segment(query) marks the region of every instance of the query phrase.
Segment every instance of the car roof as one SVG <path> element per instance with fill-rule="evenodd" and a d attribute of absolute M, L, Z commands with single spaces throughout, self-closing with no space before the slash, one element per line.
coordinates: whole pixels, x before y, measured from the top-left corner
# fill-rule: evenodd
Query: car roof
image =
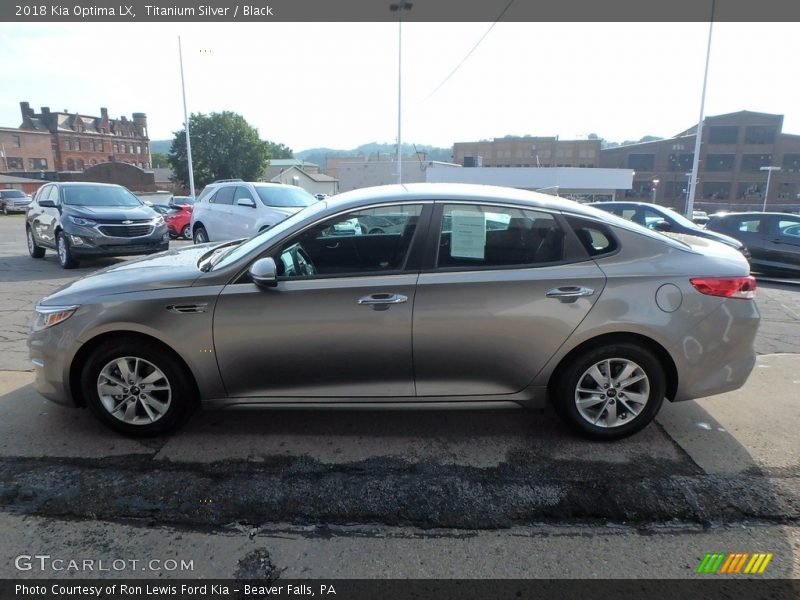
<path fill-rule="evenodd" d="M 63 187 L 71 187 L 91 185 L 91 186 L 112 187 L 122 187 L 120 184 L 104 183 L 85 181 L 74 181 L 72 182 L 46 182 L 49 183 L 53 183 Z"/>
<path fill-rule="evenodd" d="M 328 198 L 324 201 L 330 206 L 338 208 L 357 207 L 363 204 L 379 202 L 393 203 L 422 200 L 466 200 L 500 204 L 507 203 L 522 203 L 534 208 L 544 208 L 603 218 L 605 214 L 574 201 L 542 193 L 507 187 L 471 184 L 441 183 L 408 183 L 362 188 L 346 192 Z"/>

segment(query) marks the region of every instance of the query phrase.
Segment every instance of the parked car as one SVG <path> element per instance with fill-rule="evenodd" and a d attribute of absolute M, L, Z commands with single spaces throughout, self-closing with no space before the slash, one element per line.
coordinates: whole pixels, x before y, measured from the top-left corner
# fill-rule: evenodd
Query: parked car
<path fill-rule="evenodd" d="M 704 211 L 694 210 L 692 217 L 692 222 L 702 227 L 708 223 L 709 219 L 708 214 Z"/>
<path fill-rule="evenodd" d="M 750 252 L 746 244 L 732 237 L 701 227 L 675 211 L 652 203 L 615 201 L 591 203 L 590 206 L 606 211 L 653 230 L 664 233 L 690 235 L 721 242 L 738 250 L 749 260 Z"/>
<path fill-rule="evenodd" d="M 191 217 L 192 219 L 193 205 L 186 205 L 170 206 L 167 212 L 163 216 L 171 237 L 175 238 L 180 237 L 188 240 L 192 238 Z"/>
<path fill-rule="evenodd" d="M 197 244 L 213 241 L 221 241 L 249 237 L 271 227 L 300 210 L 317 202 L 316 198 L 298 186 L 256 182 L 229 181 L 214 184 L 211 192 L 206 194 L 207 186 L 194 206 L 191 224 L 192 236 Z"/>
<path fill-rule="evenodd" d="M 787 274 L 797 274 L 800 270 L 800 215 L 785 213 L 730 213 L 712 216 L 706 228 L 738 239 L 749 248 L 752 255 L 751 262 L 753 269 L 764 273 Z"/>
<path fill-rule="evenodd" d="M 541 407 L 549 397 L 561 417 L 577 430 L 596 438 L 618 438 L 634 433 L 652 421 L 665 397 L 674 401 L 705 397 L 741 387 L 755 365 L 754 341 L 760 317 L 754 301 L 755 283 L 740 252 L 697 236 L 678 241 L 574 201 L 516 189 L 448 184 L 410 184 L 357 190 L 311 205 L 250 239 L 188 247 L 117 265 L 86 276 L 39 301 L 28 342 L 38 391 L 49 399 L 72 406 L 87 406 L 106 425 L 130 435 L 150 435 L 174 430 L 196 406 L 415 407 L 424 406 Z M 336 224 L 379 214 L 404 214 L 402 233 L 328 237 L 322 234 Z"/>
<path fill-rule="evenodd" d="M 43 258 L 47 248 L 55 250 L 60 264 L 65 269 L 76 268 L 80 259 L 93 257 L 150 254 L 168 249 L 169 235 L 163 217 L 122 186 L 96 183 L 77 182 L 44 184 L 38 191 L 30 205 L 26 220 L 26 232 L 28 249 L 31 256 L 38 259 Z"/>
<path fill-rule="evenodd" d="M 27 209 L 31 200 L 30 197 L 20 190 L 14 189 L 2 189 L 0 192 L 0 209 L 4 215 L 17 212 L 26 212 Z"/>
<path fill-rule="evenodd" d="M 193 205 L 196 201 L 194 196 L 173 196 L 170 203 L 172 205 L 178 206 Z"/>

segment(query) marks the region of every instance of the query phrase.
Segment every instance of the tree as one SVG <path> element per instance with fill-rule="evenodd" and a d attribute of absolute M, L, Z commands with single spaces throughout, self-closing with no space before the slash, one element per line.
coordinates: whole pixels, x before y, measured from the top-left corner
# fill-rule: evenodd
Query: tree
<path fill-rule="evenodd" d="M 276 143 L 268 141 L 267 142 L 271 159 L 288 159 L 293 158 L 294 155 L 292 149 L 288 147 L 281 143 Z"/>
<path fill-rule="evenodd" d="M 169 158 L 166 153 L 156 152 L 151 152 L 151 162 L 153 168 L 165 168 L 170 167 Z"/>
<path fill-rule="evenodd" d="M 200 188 L 217 179 L 239 178 L 248 181 L 253 181 L 262 176 L 269 163 L 270 153 L 270 143 L 260 139 L 257 129 L 248 124 L 242 116 L 229 111 L 219 113 L 201 114 L 192 114 L 189 121 L 195 185 Z M 188 187 L 189 183 L 185 129 L 176 132 L 170 149 L 169 161 L 174 173 L 174 181 Z"/>

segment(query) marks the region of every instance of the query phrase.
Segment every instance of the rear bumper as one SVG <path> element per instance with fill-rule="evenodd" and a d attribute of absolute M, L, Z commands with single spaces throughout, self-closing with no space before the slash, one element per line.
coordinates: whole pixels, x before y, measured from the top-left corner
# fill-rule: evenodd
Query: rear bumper
<path fill-rule="evenodd" d="M 754 300 L 726 299 L 716 310 L 685 334 L 679 347 L 672 349 L 678 372 L 678 385 L 674 402 L 711 396 L 740 388 L 745 384 L 756 362 L 756 354 L 753 347 L 760 320 L 760 315 Z"/>

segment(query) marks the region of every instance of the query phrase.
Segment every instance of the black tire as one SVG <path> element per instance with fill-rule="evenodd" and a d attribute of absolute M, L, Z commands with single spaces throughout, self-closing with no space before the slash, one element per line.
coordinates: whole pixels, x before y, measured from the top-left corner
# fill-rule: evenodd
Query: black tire
<path fill-rule="evenodd" d="M 191 226 L 192 225 L 189 224 L 185 225 L 181 232 L 181 237 L 182 237 L 186 240 L 191 240 L 192 238 L 192 233 Z"/>
<path fill-rule="evenodd" d="M 44 258 L 45 254 L 45 248 L 37 245 L 31 228 L 26 226 L 26 232 L 27 244 L 30 256 L 35 259 L 40 259 Z"/>
<path fill-rule="evenodd" d="M 659 360 L 651 351 L 636 343 L 620 342 L 590 349 L 581 355 L 571 359 L 568 365 L 560 371 L 551 387 L 551 398 L 557 413 L 563 421 L 587 437 L 604 440 L 612 440 L 627 437 L 641 430 L 653 420 L 662 405 L 666 388 L 664 370 Z M 610 365 L 611 377 L 601 383 L 588 373 L 593 366 L 598 367 L 597 376 L 605 376 Z M 624 379 L 619 377 L 624 369 L 629 367 L 634 370 Z M 641 404 L 632 398 L 647 399 Z M 578 403 L 579 399 L 585 401 L 579 410 Z M 590 420 L 596 416 L 595 424 Z M 632 382 L 624 386 L 625 381 Z"/>
<path fill-rule="evenodd" d="M 202 225 L 198 225 L 194 231 L 193 240 L 195 244 L 200 244 L 208 242 L 209 238 L 206 230 Z"/>
<path fill-rule="evenodd" d="M 186 421 L 198 404 L 196 388 L 193 379 L 185 366 L 171 354 L 157 344 L 143 340 L 127 338 L 117 338 L 108 340 L 94 349 L 82 367 L 81 378 L 81 391 L 88 407 L 103 424 L 119 432 L 136 437 L 149 437 L 172 432 Z M 134 387 L 121 389 L 121 395 L 112 397 L 123 409 L 133 403 L 132 417 L 143 421 L 136 423 L 123 420 L 129 413 L 120 411 L 120 417 L 115 416 L 102 400 L 98 388 L 103 369 L 115 362 L 126 358 L 142 360 L 139 370 L 144 374 L 149 372 L 147 363 L 157 368 L 165 376 L 154 381 L 163 388 L 164 380 L 169 387 L 169 392 L 140 390 Z M 157 413 L 157 419 L 147 422 L 154 409 L 138 398 L 125 400 L 125 395 L 131 392 L 149 394 L 169 407 L 162 413 Z M 107 402 L 113 399 L 106 395 Z M 103 381 L 110 381 L 103 376 Z"/>
<path fill-rule="evenodd" d="M 3 209 L 3 213 L 6 217 L 9 214 L 7 206 L 4 206 Z"/>
<path fill-rule="evenodd" d="M 72 269 L 78 266 L 78 262 L 73 257 L 66 235 L 61 230 L 56 237 L 56 251 L 60 266 L 65 269 Z"/>

